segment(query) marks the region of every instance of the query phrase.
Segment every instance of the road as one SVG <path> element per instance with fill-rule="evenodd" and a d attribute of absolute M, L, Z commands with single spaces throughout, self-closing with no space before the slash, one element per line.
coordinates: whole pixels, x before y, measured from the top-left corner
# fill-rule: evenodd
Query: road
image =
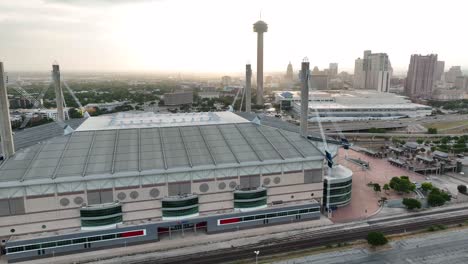
<path fill-rule="evenodd" d="M 274 262 L 274 264 L 307 264 L 311 263 L 316 264 L 339 264 L 343 263 L 350 264 L 432 264 L 440 263 L 461 264 L 468 263 L 468 229 L 452 231 L 432 233 L 395 241 L 390 243 L 391 248 L 376 251 L 372 251 L 366 248 L 354 248 L 312 255 L 278 262 Z"/>
<path fill-rule="evenodd" d="M 327 135 L 332 136 L 336 136 L 343 135 L 347 137 L 400 137 L 419 138 L 437 138 L 447 136 L 460 136 L 460 134 L 419 134 L 397 133 L 352 133 L 345 132 L 341 133 L 324 133 Z"/>

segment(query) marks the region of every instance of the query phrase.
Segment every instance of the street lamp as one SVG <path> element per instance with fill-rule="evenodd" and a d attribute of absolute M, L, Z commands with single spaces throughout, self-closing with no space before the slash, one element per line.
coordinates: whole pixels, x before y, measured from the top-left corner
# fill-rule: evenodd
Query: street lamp
<path fill-rule="evenodd" d="M 258 256 L 260 252 L 259 250 L 255 251 L 254 250 L 255 256 L 255 264 L 258 264 Z"/>

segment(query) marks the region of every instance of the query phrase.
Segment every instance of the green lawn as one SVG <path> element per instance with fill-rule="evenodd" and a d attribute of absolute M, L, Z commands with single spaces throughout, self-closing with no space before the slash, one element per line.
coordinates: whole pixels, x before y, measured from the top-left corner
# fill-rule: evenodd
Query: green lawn
<path fill-rule="evenodd" d="M 448 129 L 457 127 L 462 126 L 468 126 L 468 120 L 460 120 L 458 121 L 450 121 L 446 122 L 440 121 L 437 122 L 424 124 L 425 127 L 428 128 L 430 127 L 440 129 Z"/>

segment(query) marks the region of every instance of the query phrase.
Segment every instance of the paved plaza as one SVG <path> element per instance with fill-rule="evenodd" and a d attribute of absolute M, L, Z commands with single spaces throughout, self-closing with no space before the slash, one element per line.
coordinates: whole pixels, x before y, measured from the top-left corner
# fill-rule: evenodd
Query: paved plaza
<path fill-rule="evenodd" d="M 344 222 L 363 219 L 372 216 L 379 211 L 379 202 L 380 197 L 387 197 L 387 199 L 400 199 L 404 197 L 414 197 L 415 193 L 400 195 L 391 190 L 386 193 L 382 188 L 382 193 L 375 193 L 372 188 L 367 186 L 368 182 L 379 183 L 381 187 L 390 181 L 392 177 L 405 175 L 409 177 L 411 181 L 422 182 L 426 180 L 424 176 L 406 170 L 392 165 L 385 159 L 374 158 L 350 149 L 347 154 L 349 158 L 360 159 L 370 163 L 370 170 L 364 170 L 358 165 L 350 161 L 345 160 L 345 149 L 340 149 L 337 162 L 353 170 L 352 196 L 350 204 L 333 212 L 331 220 L 334 222 Z"/>

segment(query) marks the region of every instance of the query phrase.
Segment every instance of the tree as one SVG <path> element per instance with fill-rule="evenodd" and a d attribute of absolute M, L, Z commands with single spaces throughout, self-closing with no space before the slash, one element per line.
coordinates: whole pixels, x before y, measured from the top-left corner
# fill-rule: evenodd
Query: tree
<path fill-rule="evenodd" d="M 415 199 L 411 198 L 404 198 L 402 202 L 406 207 L 407 209 L 411 210 L 416 209 L 420 209 L 421 207 L 421 202 Z"/>
<path fill-rule="evenodd" d="M 419 138 L 415 141 L 419 144 L 421 144 L 425 141 L 423 139 Z"/>
<path fill-rule="evenodd" d="M 75 108 L 70 108 L 68 112 L 69 113 L 69 117 L 72 118 L 81 118 L 83 117 L 80 111 L 79 111 Z"/>
<path fill-rule="evenodd" d="M 373 186 L 374 191 L 377 192 L 381 192 L 381 187 L 378 183 L 374 183 Z"/>
<path fill-rule="evenodd" d="M 367 236 L 367 243 L 373 246 L 377 246 L 384 245 L 388 243 L 388 240 L 383 233 L 379 232 L 369 232 Z"/>
<path fill-rule="evenodd" d="M 391 188 L 398 192 L 403 193 L 401 192 L 408 193 L 411 191 L 414 191 L 416 187 L 415 184 L 412 183 L 407 176 L 402 176 L 400 177 L 393 177 L 390 182 L 389 184 L 390 188 Z"/>
<path fill-rule="evenodd" d="M 445 201 L 443 197 L 439 194 L 437 194 L 431 191 L 431 192 L 428 196 L 428 204 L 433 207 L 437 206 L 441 206 L 445 204 Z"/>
<path fill-rule="evenodd" d="M 467 193 L 467 186 L 465 185 L 458 185 L 457 188 L 460 193 L 465 194 Z"/>
<path fill-rule="evenodd" d="M 429 205 L 433 207 L 437 206 L 441 206 L 445 204 L 445 202 L 446 202 L 451 200 L 451 196 L 447 193 L 439 189 L 434 187 L 429 194 L 427 200 Z"/>
<path fill-rule="evenodd" d="M 428 128 L 427 132 L 429 133 L 427 134 L 437 134 L 438 133 L 437 128 Z"/>
<path fill-rule="evenodd" d="M 426 192 L 430 191 L 434 188 L 432 184 L 433 183 L 427 182 L 425 182 L 421 184 L 421 186 L 422 190 Z"/>
<path fill-rule="evenodd" d="M 389 184 L 384 184 L 383 189 L 383 191 L 384 189 L 387 194 L 388 190 L 390 190 Z"/>
<path fill-rule="evenodd" d="M 445 136 L 441 138 L 441 143 L 445 145 L 451 141 L 451 137 L 449 136 Z"/>

